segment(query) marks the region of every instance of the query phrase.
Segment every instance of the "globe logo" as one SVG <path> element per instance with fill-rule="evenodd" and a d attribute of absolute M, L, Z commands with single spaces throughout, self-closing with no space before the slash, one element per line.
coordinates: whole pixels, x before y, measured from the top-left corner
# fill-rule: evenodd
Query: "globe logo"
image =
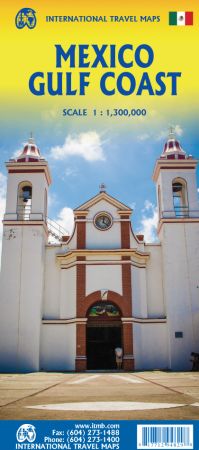
<path fill-rule="evenodd" d="M 17 441 L 21 443 L 22 442 L 26 441 L 26 440 L 31 443 L 35 441 L 36 437 L 36 433 L 35 428 L 33 425 L 29 424 L 22 424 L 18 429 L 16 435 Z"/>
<path fill-rule="evenodd" d="M 36 25 L 36 17 L 35 12 L 33 9 L 29 8 L 22 8 L 17 14 L 15 20 L 16 27 L 19 29 L 23 29 L 26 25 L 29 29 L 33 29 Z"/>

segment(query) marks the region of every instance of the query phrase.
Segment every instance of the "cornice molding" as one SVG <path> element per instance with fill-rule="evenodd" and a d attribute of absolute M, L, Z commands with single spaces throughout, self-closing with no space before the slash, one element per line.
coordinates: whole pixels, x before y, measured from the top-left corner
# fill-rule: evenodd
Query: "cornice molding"
<path fill-rule="evenodd" d="M 52 182 L 52 180 L 49 167 L 47 161 L 43 160 L 45 161 L 31 162 L 21 162 L 10 161 L 6 163 L 6 166 L 9 174 L 26 173 L 31 173 L 44 172 L 49 186 Z"/>
<path fill-rule="evenodd" d="M 166 317 L 162 318 L 163 317 L 157 318 L 158 317 L 152 318 L 143 318 L 135 317 L 131 316 L 133 317 L 122 317 L 121 319 L 122 323 L 135 323 L 146 324 L 163 323 L 167 323 L 167 319 Z M 82 318 L 72 317 L 74 318 L 58 319 L 42 319 L 42 324 L 45 325 L 54 325 L 52 324 L 61 325 L 65 325 L 73 323 L 84 324 L 88 323 L 88 318 Z"/>
<path fill-rule="evenodd" d="M 167 223 L 174 223 L 180 225 L 178 224 L 191 223 L 199 223 L 199 216 L 198 218 L 194 218 L 188 217 L 190 218 L 177 218 L 179 219 L 174 218 L 170 218 L 160 219 L 158 224 L 157 231 L 158 235 L 161 230 L 162 226 Z"/>
<path fill-rule="evenodd" d="M 189 158 L 191 159 L 185 159 L 181 160 L 175 159 L 159 159 L 156 161 L 154 169 L 152 178 L 154 182 L 156 182 L 159 175 L 160 170 L 173 170 L 171 169 L 180 170 L 184 170 L 191 169 L 191 170 L 195 169 L 198 163 L 198 159 L 193 159 Z"/>
<path fill-rule="evenodd" d="M 109 203 L 114 206 L 118 209 L 120 214 L 128 213 L 129 215 L 132 213 L 132 209 L 130 208 L 126 205 L 116 199 L 105 192 L 102 192 L 98 194 L 97 195 L 78 207 L 74 210 L 74 214 L 78 213 L 76 212 L 81 212 L 83 213 L 86 209 L 86 211 L 91 207 L 97 203 L 103 200 L 107 201 Z"/>
<path fill-rule="evenodd" d="M 60 263 L 61 268 L 67 268 L 70 264 L 75 265 L 80 263 L 83 264 L 108 264 L 115 263 L 120 264 L 124 263 L 126 264 L 130 264 L 134 263 L 141 264 L 144 268 L 150 256 L 150 252 L 141 252 L 136 249 L 114 249 L 116 250 L 108 249 L 77 249 L 75 250 L 70 250 L 64 254 L 63 253 L 55 255 L 57 259 Z M 106 260 L 107 261 L 99 260 L 97 258 L 99 256 L 104 256 L 110 256 L 110 261 Z M 86 260 L 87 256 L 96 256 L 96 260 L 94 261 Z M 122 256 L 128 256 L 129 258 L 133 257 L 135 261 L 132 259 L 127 260 L 129 261 L 122 261 Z M 114 261 L 113 258 L 115 256 L 121 256 L 121 261 L 119 260 Z M 77 261 L 78 257 L 84 257 L 85 261 Z"/>

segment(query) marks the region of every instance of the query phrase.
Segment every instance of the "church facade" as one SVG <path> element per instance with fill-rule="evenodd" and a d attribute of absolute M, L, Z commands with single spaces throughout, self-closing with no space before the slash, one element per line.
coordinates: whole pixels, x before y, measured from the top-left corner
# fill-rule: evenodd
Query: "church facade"
<path fill-rule="evenodd" d="M 33 139 L 29 139 L 20 156 L 7 162 L 8 178 L 6 209 L 3 222 L 3 238 L 0 295 L 0 370 L 5 372 L 89 370 L 116 369 L 114 348 L 123 347 L 123 370 L 163 369 L 186 370 L 191 369 L 190 352 L 199 350 L 199 209 L 197 196 L 196 173 L 197 160 L 186 154 L 172 132 L 160 157 L 155 164 L 153 179 L 156 185 L 159 220 L 158 231 L 159 243 L 145 243 L 143 235 L 136 235 L 132 230 L 130 208 L 107 193 L 103 184 L 99 193 L 74 210 L 75 224 L 72 236 L 63 236 L 57 244 L 49 244 L 48 240 L 50 227 L 47 218 L 48 193 L 51 177 L 47 161 L 43 159 Z"/>

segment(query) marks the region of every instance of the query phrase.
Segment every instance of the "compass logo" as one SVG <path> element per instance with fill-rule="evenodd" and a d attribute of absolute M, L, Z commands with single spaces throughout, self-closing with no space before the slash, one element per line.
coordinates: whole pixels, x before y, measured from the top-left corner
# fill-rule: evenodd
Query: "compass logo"
<path fill-rule="evenodd" d="M 36 433 L 35 428 L 33 425 L 29 424 L 22 424 L 18 429 L 16 435 L 17 441 L 21 443 L 22 442 L 26 441 L 26 440 L 31 443 L 35 441 L 36 437 Z"/>
<path fill-rule="evenodd" d="M 15 20 L 16 27 L 19 29 L 23 29 L 26 25 L 29 29 L 33 29 L 36 25 L 36 17 L 35 12 L 33 9 L 29 8 L 22 8 L 17 14 Z"/>

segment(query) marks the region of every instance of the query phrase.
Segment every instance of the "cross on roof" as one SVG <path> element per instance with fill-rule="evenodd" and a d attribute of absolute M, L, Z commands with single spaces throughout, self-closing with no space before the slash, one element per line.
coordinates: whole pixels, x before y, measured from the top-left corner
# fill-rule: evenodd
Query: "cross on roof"
<path fill-rule="evenodd" d="M 100 192 L 106 192 L 106 185 L 103 183 L 102 182 L 99 186 Z"/>

